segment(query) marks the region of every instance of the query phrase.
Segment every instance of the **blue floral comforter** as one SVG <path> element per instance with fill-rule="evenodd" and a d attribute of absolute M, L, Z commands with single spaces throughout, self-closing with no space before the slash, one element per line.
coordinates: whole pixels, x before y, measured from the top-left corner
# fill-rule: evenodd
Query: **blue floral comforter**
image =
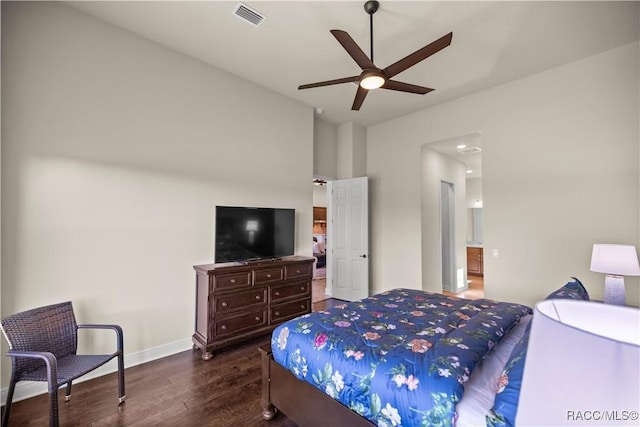
<path fill-rule="evenodd" d="M 455 424 L 455 405 L 462 397 L 463 385 L 476 365 L 500 339 L 511 328 L 525 315 L 531 313 L 530 307 L 485 299 L 469 300 L 407 289 L 395 289 L 359 301 L 342 304 L 325 311 L 314 312 L 284 323 L 274 330 L 271 344 L 275 361 L 291 371 L 295 376 L 308 382 L 380 427 L 395 426 L 446 426 Z"/>

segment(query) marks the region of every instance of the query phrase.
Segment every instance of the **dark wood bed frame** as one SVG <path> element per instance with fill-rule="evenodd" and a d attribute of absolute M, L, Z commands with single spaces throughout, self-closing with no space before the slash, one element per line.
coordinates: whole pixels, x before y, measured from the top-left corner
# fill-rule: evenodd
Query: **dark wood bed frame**
<path fill-rule="evenodd" d="M 290 372 L 274 361 L 269 343 L 259 348 L 262 358 L 262 390 L 261 403 L 263 410 L 262 415 L 265 420 L 272 420 L 280 411 L 301 427 L 326 427 L 327 425 L 357 427 L 377 427 L 373 423 L 362 417 L 339 402 L 331 398 L 325 393 L 306 382 L 298 379 Z"/>

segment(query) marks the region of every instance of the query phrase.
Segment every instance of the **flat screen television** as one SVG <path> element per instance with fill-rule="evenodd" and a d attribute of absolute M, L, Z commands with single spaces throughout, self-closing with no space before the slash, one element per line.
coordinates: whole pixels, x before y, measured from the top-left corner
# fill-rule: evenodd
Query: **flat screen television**
<path fill-rule="evenodd" d="M 265 208 L 226 206 L 216 206 L 215 233 L 215 263 L 240 262 L 276 258 L 293 255 L 295 243 L 295 210 L 287 208 Z"/>

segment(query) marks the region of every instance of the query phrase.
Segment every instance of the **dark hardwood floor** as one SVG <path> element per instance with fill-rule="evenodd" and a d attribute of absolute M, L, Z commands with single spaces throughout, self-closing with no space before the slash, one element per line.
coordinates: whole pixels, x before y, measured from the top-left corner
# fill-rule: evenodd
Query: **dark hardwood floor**
<path fill-rule="evenodd" d="M 202 361 L 200 350 L 190 350 L 154 361 L 126 369 L 126 402 L 119 407 L 117 403 L 117 377 L 115 373 L 73 385 L 71 402 L 64 403 L 64 387 L 59 390 L 59 418 L 61 426 L 188 426 L 242 427 L 246 426 L 269 427 L 295 427 L 294 423 L 280 413 L 272 421 L 264 421 L 261 415 L 262 409 L 260 403 L 261 367 L 258 347 L 269 342 L 270 336 L 260 338 L 217 353 L 211 361 Z M 9 426 L 49 426 L 49 408 L 48 393 L 14 403 L 11 410 Z M 314 303 L 313 310 L 324 309 L 342 301 L 330 299 Z"/>

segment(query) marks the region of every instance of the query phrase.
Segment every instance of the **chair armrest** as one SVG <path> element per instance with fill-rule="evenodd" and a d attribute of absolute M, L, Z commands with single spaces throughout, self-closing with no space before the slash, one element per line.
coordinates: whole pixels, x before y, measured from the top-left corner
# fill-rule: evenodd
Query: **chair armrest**
<path fill-rule="evenodd" d="M 50 393 L 57 389 L 57 360 L 55 356 L 50 352 L 25 351 L 14 350 L 9 349 L 6 356 L 13 357 L 17 357 L 41 359 L 45 362 L 47 368 L 48 384 L 49 393 Z"/>
<path fill-rule="evenodd" d="M 78 329 L 110 329 L 115 331 L 117 340 L 117 352 L 120 353 L 123 351 L 123 332 L 122 328 L 118 325 L 112 324 L 77 324 Z"/>

